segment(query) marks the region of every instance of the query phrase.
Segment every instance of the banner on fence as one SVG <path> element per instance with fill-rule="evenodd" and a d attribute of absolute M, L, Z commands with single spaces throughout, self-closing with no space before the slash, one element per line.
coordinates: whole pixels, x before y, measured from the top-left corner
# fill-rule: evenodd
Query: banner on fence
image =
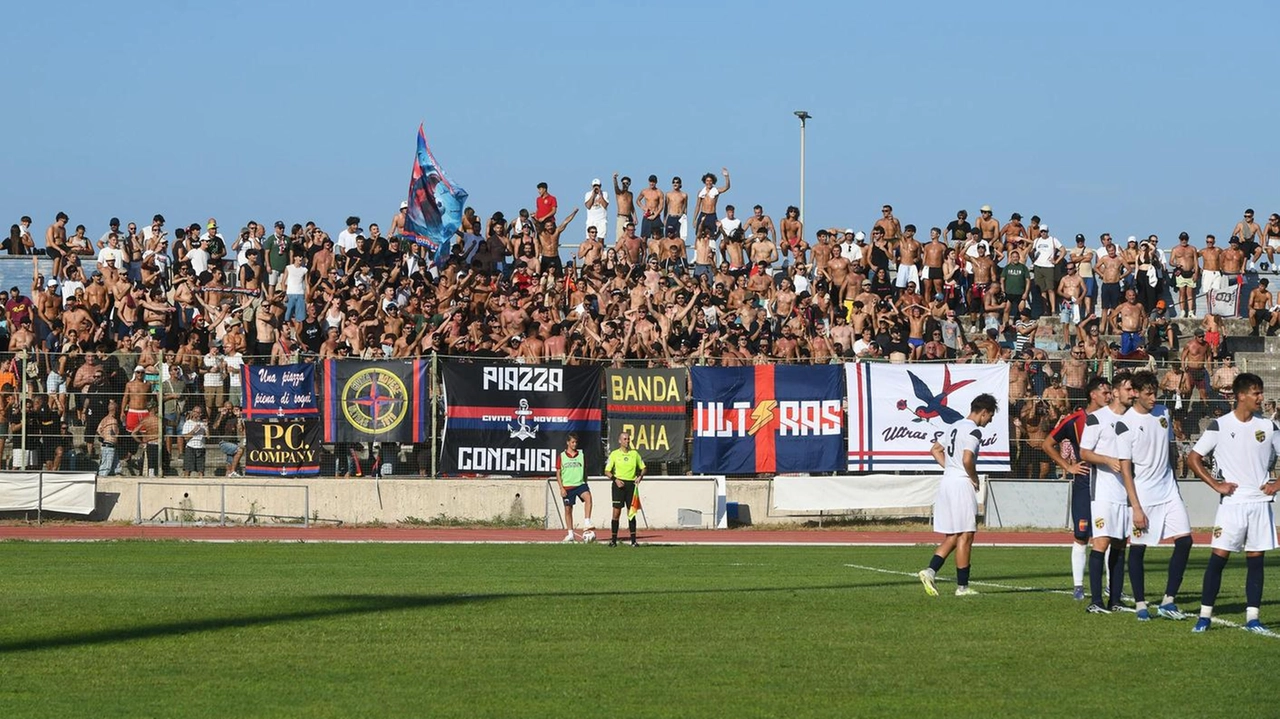
<path fill-rule="evenodd" d="M 245 364 L 241 369 L 242 406 L 245 419 L 256 419 L 268 417 L 313 417 L 319 415 L 315 381 L 315 364 L 297 364 L 270 366 L 253 366 Z"/>
<path fill-rule="evenodd" d="M 600 367 L 446 362 L 443 367 L 446 415 L 441 462 L 442 472 L 527 475 L 554 475 L 558 456 L 570 432 L 577 432 L 589 474 L 603 470 L 601 435 Z"/>
<path fill-rule="evenodd" d="M 669 369 L 608 369 L 605 374 L 609 438 L 615 438 L 624 430 L 631 435 L 632 444 L 649 463 L 683 460 L 685 454 L 687 369 L 682 368 Z"/>
<path fill-rule="evenodd" d="M 323 390 L 322 415 L 324 442 L 383 442 L 418 443 L 427 441 L 430 433 L 428 361 L 422 360 L 385 361 L 325 360 L 323 370 Z"/>
<path fill-rule="evenodd" d="M 844 468 L 843 386 L 840 366 L 810 366 L 765 365 L 752 367 L 695 367 L 691 369 L 694 406 L 693 471 L 697 473 L 734 474 L 837 471 Z"/>
<path fill-rule="evenodd" d="M 1233 317 L 1238 315 L 1241 285 L 1233 284 L 1224 289 L 1209 288 L 1205 293 L 1209 312 L 1215 315 Z"/>
<path fill-rule="evenodd" d="M 988 393 L 997 399 L 997 414 L 990 424 L 982 430 L 983 438 L 977 465 L 980 472 L 1009 471 L 1009 410 L 1008 398 L 1009 370 L 1007 364 L 923 364 L 901 365 L 862 362 L 845 365 L 848 393 L 849 432 L 847 470 L 861 472 L 903 470 L 940 471 L 930 453 L 933 443 L 943 437 L 949 426 L 968 415 L 971 401 L 979 394 Z"/>
<path fill-rule="evenodd" d="M 249 475 L 270 476 L 295 476 L 318 475 L 320 467 L 320 422 L 313 418 L 287 418 L 276 420 L 248 421 L 244 422 L 246 443 L 244 461 L 245 473 Z"/>

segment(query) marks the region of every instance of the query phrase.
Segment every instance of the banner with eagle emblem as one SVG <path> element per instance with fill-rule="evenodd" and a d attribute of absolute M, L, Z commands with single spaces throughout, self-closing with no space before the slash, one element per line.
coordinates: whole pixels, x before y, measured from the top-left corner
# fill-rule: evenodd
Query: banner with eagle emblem
<path fill-rule="evenodd" d="M 1010 467 L 1009 439 L 1011 410 L 1008 399 L 1009 367 L 1005 364 L 923 364 L 901 365 L 862 362 L 844 365 L 848 395 L 848 471 L 858 472 L 906 470 L 941 471 L 929 452 L 933 443 L 947 432 L 950 425 L 966 417 L 972 400 L 979 394 L 987 393 L 996 397 L 998 409 L 995 418 L 983 431 L 982 450 L 978 459 L 978 471 L 983 472 L 1009 471 Z"/>

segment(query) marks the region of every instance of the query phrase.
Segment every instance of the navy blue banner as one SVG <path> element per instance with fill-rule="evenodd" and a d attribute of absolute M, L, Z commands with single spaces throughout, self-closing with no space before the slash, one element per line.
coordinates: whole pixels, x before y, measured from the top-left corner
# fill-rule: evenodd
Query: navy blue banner
<path fill-rule="evenodd" d="M 262 366 L 246 365 L 242 367 L 243 412 L 246 419 L 260 419 L 274 417 L 315 417 L 319 415 L 315 377 L 315 366 L 311 364 L 301 364 Z"/>
<path fill-rule="evenodd" d="M 763 365 L 751 367 L 695 367 L 691 369 L 694 404 L 693 471 L 700 474 L 759 474 L 839 471 L 845 468 L 842 367 L 835 365 L 799 366 Z"/>

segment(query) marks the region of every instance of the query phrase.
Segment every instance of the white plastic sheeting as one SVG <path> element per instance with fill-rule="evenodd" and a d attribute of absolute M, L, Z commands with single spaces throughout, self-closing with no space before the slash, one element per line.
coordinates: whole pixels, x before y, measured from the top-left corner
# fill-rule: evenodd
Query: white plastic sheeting
<path fill-rule="evenodd" d="M 94 511 L 96 499 L 96 474 L 87 473 L 0 472 L 0 511 L 43 511 L 87 515 Z"/>

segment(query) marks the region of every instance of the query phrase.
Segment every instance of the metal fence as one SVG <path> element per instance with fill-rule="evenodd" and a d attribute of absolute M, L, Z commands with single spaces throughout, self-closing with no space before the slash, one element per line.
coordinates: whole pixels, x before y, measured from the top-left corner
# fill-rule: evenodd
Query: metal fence
<path fill-rule="evenodd" d="M 123 395 L 123 376 L 132 359 L 107 355 L 102 358 L 108 378 L 85 387 L 73 384 L 83 359 L 62 365 L 62 373 L 50 372 L 49 355 L 0 355 L 0 458 L 6 467 L 111 472 L 111 467 L 101 467 L 104 445 L 94 430 L 102 412 L 112 399 L 119 405 Z M 160 436 L 152 460 L 126 435 L 114 449 L 122 472 L 141 475 L 181 474 L 182 458 L 191 438 L 182 433 L 182 425 L 198 405 L 205 410 L 209 425 L 205 446 L 206 474 L 224 474 L 243 443 L 242 425 L 235 418 L 241 401 L 238 372 L 221 372 L 217 381 L 206 383 L 207 374 L 194 372 L 180 380 L 170 371 L 172 354 L 161 353 L 156 363 L 143 371 L 150 388 L 150 406 L 161 409 Z M 1036 361 L 1025 397 L 1014 398 L 1008 417 L 1013 468 L 1006 476 L 1048 479 L 1059 473 L 1040 446 L 1059 419 L 1070 411 L 1072 402 L 1065 392 L 1055 392 L 1060 374 L 1056 360 Z M 340 448 L 344 456 L 354 452 L 360 463 L 359 475 L 389 474 L 430 477 L 437 476 L 437 457 L 445 419 L 439 372 L 442 361 L 473 361 L 479 358 L 466 356 L 432 356 L 432 441 L 404 446 L 371 443 Z M 1208 420 L 1230 409 L 1229 396 L 1203 386 L 1185 396 L 1166 392 L 1164 400 L 1172 412 L 1179 458 L 1184 456 Z M 690 474 L 691 435 L 684 436 L 686 460 L 663 463 L 659 470 L 668 474 Z M 322 475 L 335 474 L 338 447 L 325 444 L 321 449 Z M 615 358 L 602 363 L 611 366 L 655 365 L 655 361 L 627 361 Z M 1115 362 L 1101 362 L 1096 371 L 1111 376 L 1119 369 Z M 244 357 L 246 364 L 270 364 L 270 357 Z M 687 364 L 709 364 L 716 359 L 702 356 Z M 1250 359 L 1242 356 L 1240 370 L 1249 371 Z M 296 361 L 315 361 L 315 356 L 298 355 Z M 1153 360 L 1140 366 L 1161 370 Z M 692 419 L 692 402 L 687 405 L 687 417 Z M 606 407 L 602 387 L 601 406 Z"/>

